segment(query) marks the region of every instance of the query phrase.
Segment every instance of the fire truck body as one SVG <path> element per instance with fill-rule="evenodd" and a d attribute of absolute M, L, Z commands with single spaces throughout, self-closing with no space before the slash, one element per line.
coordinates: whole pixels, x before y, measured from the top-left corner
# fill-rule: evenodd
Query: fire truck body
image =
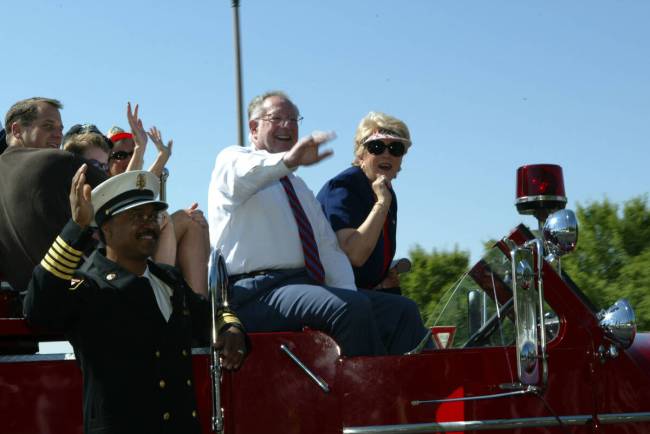
<path fill-rule="evenodd" d="M 527 228 L 521 225 L 484 255 L 440 302 L 432 332 L 438 348 L 399 356 L 341 358 L 337 344 L 326 334 L 312 330 L 281 333 L 250 333 L 251 351 L 243 367 L 237 372 L 223 372 L 219 384 L 225 434 L 271 433 L 416 433 L 489 431 L 507 433 L 650 433 L 650 333 L 635 334 L 633 312 L 623 301 L 600 313 L 561 270 L 551 256 L 540 257 L 541 247 Z M 31 342 L 57 338 L 30 329 L 21 318 L 0 318 L 0 396 L 1 432 L 16 434 L 82 433 L 81 376 L 73 355 L 18 354 Z M 194 348 L 194 382 L 204 433 L 212 430 L 212 388 L 216 380 L 210 376 L 210 351 L 206 348 Z M 545 233 L 545 239 L 560 243 L 570 239 L 567 227 Z"/>

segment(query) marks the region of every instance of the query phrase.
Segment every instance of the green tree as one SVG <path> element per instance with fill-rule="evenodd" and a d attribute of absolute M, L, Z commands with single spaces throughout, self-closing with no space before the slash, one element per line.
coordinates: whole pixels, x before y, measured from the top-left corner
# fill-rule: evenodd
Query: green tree
<path fill-rule="evenodd" d="M 434 250 L 427 252 L 419 245 L 409 251 L 409 256 L 412 263 L 412 270 L 401 278 L 401 284 L 404 295 L 414 300 L 419 306 L 423 319 L 427 320 L 444 291 L 450 288 L 467 269 L 469 264 L 469 253 L 456 249 L 450 252 Z"/>
<path fill-rule="evenodd" d="M 593 202 L 584 206 L 578 205 L 577 214 L 579 225 L 579 233 L 578 246 L 575 253 L 563 259 L 563 268 L 599 308 L 605 308 L 620 298 L 627 298 L 635 310 L 640 330 L 650 330 L 650 212 L 647 195 L 625 202 L 620 213 L 619 206 L 606 199 L 601 202 Z"/>

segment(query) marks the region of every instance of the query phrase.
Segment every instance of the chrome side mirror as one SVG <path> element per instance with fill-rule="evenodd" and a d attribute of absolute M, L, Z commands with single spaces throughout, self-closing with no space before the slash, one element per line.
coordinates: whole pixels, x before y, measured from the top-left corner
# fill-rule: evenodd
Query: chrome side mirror
<path fill-rule="evenodd" d="M 543 227 L 543 238 L 547 249 L 550 255 L 550 260 L 557 258 L 574 251 L 577 245 L 578 235 L 578 226 L 576 217 L 574 212 L 568 209 L 564 209 L 555 212 L 548 217 Z"/>
<path fill-rule="evenodd" d="M 620 299 L 607 309 L 599 312 L 598 317 L 600 326 L 604 331 L 606 336 L 616 344 L 620 346 L 624 349 L 628 348 L 633 343 L 636 333 L 636 322 L 634 310 L 626 299 Z"/>

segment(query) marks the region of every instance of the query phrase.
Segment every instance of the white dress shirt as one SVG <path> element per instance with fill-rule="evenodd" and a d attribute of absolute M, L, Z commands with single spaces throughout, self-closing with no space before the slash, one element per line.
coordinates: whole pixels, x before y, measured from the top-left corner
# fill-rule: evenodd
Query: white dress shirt
<path fill-rule="evenodd" d="M 152 288 L 159 308 L 164 318 L 168 322 L 172 312 L 171 296 L 173 291 L 168 285 L 152 273 L 150 272 L 148 266 L 142 276 L 148 279 Z"/>
<path fill-rule="evenodd" d="M 322 211 L 320 204 L 302 180 L 292 174 L 283 161 L 284 153 L 273 153 L 248 147 L 231 146 L 220 152 L 216 159 L 208 194 L 208 216 L 211 246 L 222 250 L 230 275 L 261 270 L 303 268 L 304 256 L 296 222 L 284 190 L 278 179 L 288 176 L 312 226 L 324 269 L 326 285 L 339 288 L 356 289 L 353 272 L 347 256 L 340 250 L 337 239 Z"/>

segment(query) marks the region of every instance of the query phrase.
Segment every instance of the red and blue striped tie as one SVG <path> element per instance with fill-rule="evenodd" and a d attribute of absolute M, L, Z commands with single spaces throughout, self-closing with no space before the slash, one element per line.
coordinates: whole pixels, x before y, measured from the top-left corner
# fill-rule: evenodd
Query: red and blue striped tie
<path fill-rule="evenodd" d="M 286 193 L 293 213 L 296 221 L 303 250 L 305 261 L 305 265 L 308 275 L 318 283 L 323 284 L 325 275 L 323 266 L 320 260 L 318 249 L 312 227 L 297 196 L 294 188 L 290 180 L 286 176 L 279 179 Z"/>

